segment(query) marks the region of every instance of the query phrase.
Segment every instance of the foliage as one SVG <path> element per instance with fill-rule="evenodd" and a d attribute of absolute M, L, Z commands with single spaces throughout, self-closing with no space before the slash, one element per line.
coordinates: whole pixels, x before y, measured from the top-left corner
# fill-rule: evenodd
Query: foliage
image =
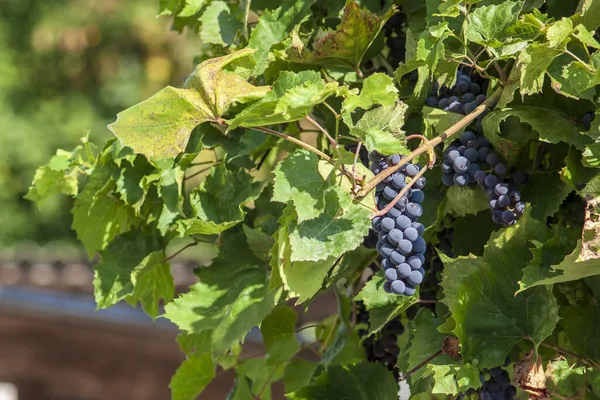
<path fill-rule="evenodd" d="M 102 309 L 123 301 L 141 304 L 151 316 L 167 318 L 180 329 L 180 344 L 188 356 L 171 381 L 173 400 L 195 399 L 220 370 L 235 369 L 236 381 L 229 399 L 271 399 L 274 383 L 282 379 L 288 399 L 394 399 L 399 395 L 393 372 L 407 382 L 415 398 L 439 395 L 460 396 L 493 386 L 489 377 L 508 379 L 500 367 L 511 368 L 515 390 L 549 398 L 600 397 L 598 339 L 600 287 L 600 167 L 597 156 L 600 143 L 600 118 L 588 123 L 596 111 L 600 49 L 594 31 L 600 24 L 600 1 L 588 0 L 573 8 L 558 1 L 432 1 L 422 2 L 328 1 L 325 5 L 308 0 L 237 2 L 180 0 L 159 2 L 159 14 L 172 16 L 174 29 L 195 31 L 208 43 L 198 65 L 181 87 L 166 87 L 146 100 L 119 113 L 110 128 L 116 137 L 98 149 L 85 142 L 71 152 L 61 151 L 37 171 L 27 197 L 39 203 L 55 192 L 75 197 L 73 228 L 91 256 L 100 253 L 94 281 L 97 305 Z M 398 296 L 384 291 L 385 278 L 368 243 L 370 220 L 380 207 L 373 193 L 387 171 L 373 173 L 359 161 L 366 155 L 360 148 L 388 155 L 400 154 L 427 169 L 423 221 L 427 221 L 427 277 L 413 296 Z M 530 179 L 521 192 L 526 206 L 517 223 L 491 227 L 484 193 L 479 188 L 444 187 L 433 155 L 442 153 L 445 140 L 463 131 L 473 121 L 478 122 L 486 138 L 513 170 L 527 170 Z M 466 67 L 486 82 L 488 100 L 466 115 L 423 106 L 429 92 L 455 85 L 457 69 Z M 211 264 L 197 269 L 199 282 L 177 297 L 168 270 L 167 245 L 182 240 L 189 242 L 181 251 L 204 241 L 220 249 Z M 399 317 L 410 327 L 395 346 L 403 346 L 394 372 L 367 361 L 358 337 L 376 333 Z M 333 291 L 340 312 L 317 322 L 310 339 L 296 336 L 303 323 L 289 301 L 310 308 L 317 297 L 329 295 Z M 258 326 L 267 349 L 264 357 L 243 358 L 239 349 L 249 331 Z M 360 301 L 369 313 L 369 327 L 356 323 L 356 303 Z M 402 57 L 390 57 L 400 40 L 406 42 Z M 302 348 L 311 349 L 314 359 L 299 357 Z M 416 137 L 423 141 L 418 147 L 406 142 Z M 389 60 L 406 60 L 392 66 Z"/>

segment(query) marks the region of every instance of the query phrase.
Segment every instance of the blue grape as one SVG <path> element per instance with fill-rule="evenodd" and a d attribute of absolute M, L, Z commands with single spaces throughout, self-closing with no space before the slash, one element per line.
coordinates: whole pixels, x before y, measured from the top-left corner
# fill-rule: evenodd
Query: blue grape
<path fill-rule="evenodd" d="M 520 201 L 521 200 L 521 196 L 519 192 L 518 191 L 514 191 L 509 194 L 511 202 L 516 203 Z"/>
<path fill-rule="evenodd" d="M 451 103 L 455 102 L 459 102 L 460 104 L 460 100 L 458 96 L 452 96 L 449 98 L 449 102 Z"/>
<path fill-rule="evenodd" d="M 486 163 L 493 167 L 501 161 L 501 159 L 499 155 L 495 153 L 491 153 L 487 156 L 486 161 Z"/>
<path fill-rule="evenodd" d="M 389 175 L 385 177 L 382 181 L 384 183 L 390 183 L 393 179 L 393 175 Z"/>
<path fill-rule="evenodd" d="M 466 83 L 471 84 L 472 81 L 469 75 L 464 74 L 460 74 L 457 78 L 457 82 L 461 81 L 465 81 Z"/>
<path fill-rule="evenodd" d="M 389 164 L 393 165 L 397 165 L 400 161 L 401 160 L 401 156 L 399 154 L 396 154 L 389 156 L 388 159 Z"/>
<path fill-rule="evenodd" d="M 476 96 L 474 94 L 470 93 L 465 93 L 461 98 L 461 102 L 464 104 L 470 103 L 475 101 L 476 100 Z"/>
<path fill-rule="evenodd" d="M 382 230 L 386 232 L 388 232 L 392 230 L 395 226 L 395 222 L 392 218 L 386 217 L 384 218 L 383 218 L 380 225 Z"/>
<path fill-rule="evenodd" d="M 382 256 L 386 258 L 389 257 L 394 250 L 394 247 L 387 243 L 386 243 L 382 245 L 379 252 Z"/>
<path fill-rule="evenodd" d="M 425 256 L 424 258 L 423 254 L 415 254 L 415 257 L 419 258 L 421 261 L 423 265 L 425 262 Z"/>
<path fill-rule="evenodd" d="M 399 173 L 392 175 L 394 176 L 391 183 L 392 183 L 392 186 L 399 190 L 406 186 L 406 180 L 404 175 L 400 173 Z"/>
<path fill-rule="evenodd" d="M 502 224 L 502 211 L 498 210 L 497 210 L 493 212 L 492 216 L 492 220 L 497 224 Z"/>
<path fill-rule="evenodd" d="M 392 293 L 391 288 L 391 282 L 387 281 L 383 283 L 383 288 L 386 293 L 390 294 Z"/>
<path fill-rule="evenodd" d="M 508 186 L 505 184 L 499 183 L 494 187 L 494 191 L 498 196 L 505 195 L 508 193 Z"/>
<path fill-rule="evenodd" d="M 462 106 L 460 102 L 459 101 L 455 101 L 451 103 L 450 104 L 450 105 L 443 110 L 453 112 L 457 113 L 460 113 L 462 108 Z"/>
<path fill-rule="evenodd" d="M 381 172 L 381 167 L 377 164 L 371 164 L 370 167 L 369 167 L 372 172 L 376 175 Z"/>
<path fill-rule="evenodd" d="M 388 233 L 384 231 L 380 231 L 378 234 L 378 240 L 382 242 L 386 242 L 387 241 Z"/>
<path fill-rule="evenodd" d="M 381 254 L 381 248 L 383 245 L 383 243 L 379 241 L 376 244 L 376 249 L 379 254 Z"/>
<path fill-rule="evenodd" d="M 412 256 L 408 258 L 407 262 L 411 268 L 413 270 L 417 270 L 422 267 L 422 262 L 420 258 L 416 256 Z"/>
<path fill-rule="evenodd" d="M 380 227 L 383 218 L 379 216 L 377 216 L 372 219 L 371 224 L 373 230 L 378 233 L 379 232 L 381 231 L 381 225 Z"/>
<path fill-rule="evenodd" d="M 497 175 L 504 176 L 507 172 L 506 166 L 504 164 L 500 163 L 499 163 L 494 166 L 494 171 Z"/>
<path fill-rule="evenodd" d="M 426 99 L 426 105 L 430 107 L 436 107 L 438 103 L 438 101 L 436 97 L 431 96 Z"/>
<path fill-rule="evenodd" d="M 412 222 L 411 225 L 411 227 L 415 228 L 420 236 L 421 236 L 424 234 L 425 228 L 423 224 L 419 222 Z"/>
<path fill-rule="evenodd" d="M 479 161 L 484 162 L 488 161 L 487 160 L 487 158 L 491 153 L 491 151 L 489 147 L 485 147 L 480 144 L 480 148 L 478 149 L 478 153 Z"/>
<path fill-rule="evenodd" d="M 452 150 L 446 153 L 446 157 L 449 162 L 454 163 L 455 160 L 461 156 L 461 155 L 457 148 L 456 150 Z"/>
<path fill-rule="evenodd" d="M 390 254 L 389 258 L 391 262 L 395 265 L 398 265 L 402 263 L 406 260 L 405 256 L 396 250 L 395 250 Z"/>
<path fill-rule="evenodd" d="M 472 148 L 469 148 L 465 150 L 464 157 L 466 158 L 471 162 L 477 162 L 479 159 L 479 155 L 478 150 L 476 150 Z"/>
<path fill-rule="evenodd" d="M 505 224 L 509 225 L 514 223 L 515 221 L 516 223 L 516 216 L 512 211 L 508 210 L 507 210 L 502 213 L 502 220 Z"/>
<path fill-rule="evenodd" d="M 500 195 L 498 199 L 498 205 L 501 207 L 505 208 L 509 206 L 511 202 L 510 199 L 511 198 L 507 195 Z"/>
<path fill-rule="evenodd" d="M 416 287 L 411 285 L 405 285 L 404 295 L 409 296 L 410 296 L 414 295 L 416 291 Z"/>
<path fill-rule="evenodd" d="M 391 291 L 396 294 L 404 294 L 406 287 L 404 282 L 400 280 L 396 280 L 391 283 Z"/>
<path fill-rule="evenodd" d="M 466 146 L 462 145 L 458 147 L 458 150 L 461 156 L 463 156 L 467 148 Z"/>
<path fill-rule="evenodd" d="M 421 205 L 417 203 L 409 202 L 406 207 L 406 214 L 411 218 L 417 218 L 421 216 L 423 212 L 423 209 Z"/>
<path fill-rule="evenodd" d="M 398 274 L 396 269 L 394 268 L 390 268 L 386 270 L 385 271 L 385 276 L 388 281 L 394 281 L 398 279 Z"/>
<path fill-rule="evenodd" d="M 384 270 L 386 269 L 393 268 L 394 266 L 389 259 L 390 258 L 383 258 L 381 262 L 381 265 Z"/>
<path fill-rule="evenodd" d="M 413 243 L 408 240 L 404 239 L 403 239 L 399 241 L 397 249 L 403 254 L 407 254 L 410 253 L 413 249 Z"/>
<path fill-rule="evenodd" d="M 483 104 L 486 101 L 487 97 L 483 94 L 481 94 L 476 97 L 475 102 L 479 105 Z"/>
<path fill-rule="evenodd" d="M 441 165 L 442 172 L 445 173 L 449 173 L 453 172 L 453 165 L 446 161 L 444 161 Z"/>
<path fill-rule="evenodd" d="M 383 191 L 384 188 L 385 190 L 386 184 L 384 182 L 380 182 L 380 183 L 376 185 L 376 193 L 379 193 Z"/>
<path fill-rule="evenodd" d="M 382 193 L 384 198 L 391 201 L 392 200 L 398 195 L 398 191 L 394 190 L 391 186 L 386 186 L 383 191 Z"/>
<path fill-rule="evenodd" d="M 414 242 L 419 236 L 418 232 L 415 228 L 411 227 L 410 227 L 404 230 L 404 238 L 412 242 Z"/>
<path fill-rule="evenodd" d="M 467 82 L 463 80 L 456 83 L 456 90 L 457 92 L 462 94 L 467 92 L 470 88 L 470 84 Z"/>
<path fill-rule="evenodd" d="M 469 142 L 476 140 L 476 136 L 473 132 L 469 131 L 466 131 L 461 134 L 460 139 L 459 139 L 462 144 L 462 145 L 467 146 Z"/>
<path fill-rule="evenodd" d="M 406 167 L 406 174 L 411 177 L 413 177 L 419 172 L 419 168 L 417 165 L 413 164 L 407 164 Z"/>
<path fill-rule="evenodd" d="M 443 174 L 442 177 L 442 183 L 446 186 L 450 187 L 454 185 L 454 179 L 453 181 L 454 174 Z"/>
<path fill-rule="evenodd" d="M 454 160 L 453 167 L 456 173 L 463 173 L 467 171 L 469 166 L 469 161 L 466 157 L 460 156 Z"/>
<path fill-rule="evenodd" d="M 465 114 L 469 114 L 473 112 L 477 107 L 477 104 L 474 102 L 470 102 L 472 103 L 468 103 L 464 106 L 465 108 Z"/>
<path fill-rule="evenodd" d="M 480 85 L 474 82 L 470 84 L 470 86 L 469 91 L 474 95 L 478 95 L 481 93 L 481 89 Z"/>
<path fill-rule="evenodd" d="M 411 272 L 407 278 L 408 282 L 413 285 L 415 286 L 420 284 L 423 280 L 423 276 L 420 271 L 416 270 L 417 271 L 411 271 Z"/>
<path fill-rule="evenodd" d="M 465 173 L 456 173 L 453 178 L 453 182 L 458 186 L 463 187 L 468 185 L 470 180 L 469 175 Z"/>
<path fill-rule="evenodd" d="M 491 199 L 489 202 L 489 206 L 492 210 L 496 210 L 500 208 L 499 204 L 497 199 Z"/>
<path fill-rule="evenodd" d="M 402 231 L 398 229 L 392 229 L 389 233 L 387 238 L 390 243 L 395 246 L 397 246 L 399 242 L 403 239 L 404 239 L 404 235 Z"/>
<path fill-rule="evenodd" d="M 474 179 L 476 172 L 480 170 L 480 167 L 478 163 L 471 163 L 467 172 L 469 176 L 470 180 Z"/>
<path fill-rule="evenodd" d="M 413 185 L 413 188 L 418 189 L 422 189 L 424 188 L 426 183 L 426 179 L 422 176 L 418 178 Z"/>
<path fill-rule="evenodd" d="M 419 189 L 414 189 L 416 190 L 413 190 L 411 195 L 409 198 L 410 202 L 418 203 L 422 203 L 424 201 L 425 197 L 425 195 L 423 191 Z"/>
<path fill-rule="evenodd" d="M 484 182 L 487 187 L 491 188 L 495 187 L 498 181 L 497 177 L 494 175 L 490 174 L 488 175 L 487 175 Z"/>
<path fill-rule="evenodd" d="M 422 237 L 418 237 L 416 241 L 412 243 L 412 250 L 416 253 L 424 253 L 426 250 L 426 245 L 425 241 Z"/>
<path fill-rule="evenodd" d="M 412 222 L 410 218 L 405 215 L 402 215 L 395 220 L 395 225 L 398 229 L 403 230 L 407 229 L 406 228 L 410 227 Z"/>
<path fill-rule="evenodd" d="M 396 268 L 397 272 L 399 277 L 404 278 L 408 277 L 412 270 L 409 264 L 405 263 L 400 263 Z"/>
<path fill-rule="evenodd" d="M 394 220 L 401 215 L 402 215 L 402 211 L 394 207 L 388 211 L 386 215 Z"/>
<path fill-rule="evenodd" d="M 443 109 L 449 106 L 450 102 L 448 98 L 441 98 L 437 104 L 437 107 L 441 109 Z"/>
<path fill-rule="evenodd" d="M 517 202 L 515 206 L 515 211 L 518 215 L 522 215 L 525 209 L 525 203 L 521 202 Z"/>
<path fill-rule="evenodd" d="M 483 183 L 485 179 L 487 174 L 486 175 L 485 171 L 479 170 L 475 172 L 474 176 L 474 180 L 479 183 Z"/>

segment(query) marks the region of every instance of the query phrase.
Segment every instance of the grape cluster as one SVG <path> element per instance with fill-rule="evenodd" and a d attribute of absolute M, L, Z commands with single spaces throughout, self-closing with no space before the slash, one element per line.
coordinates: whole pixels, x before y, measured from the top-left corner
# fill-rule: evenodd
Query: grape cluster
<path fill-rule="evenodd" d="M 468 74 L 458 70 L 457 75 L 456 84 L 450 88 L 443 86 L 440 89 L 436 83 L 430 95 L 426 100 L 426 106 L 437 108 L 447 111 L 463 114 L 468 114 L 473 111 L 486 100 L 487 81 L 483 81 L 477 82 L 475 77 L 472 77 Z"/>
<path fill-rule="evenodd" d="M 425 275 L 424 269 L 426 244 L 422 236 L 426 227 L 417 221 L 423 212 L 422 203 L 425 197 L 423 190 L 426 181 L 423 177 L 419 177 L 393 207 L 383 216 L 372 219 L 372 228 L 378 235 L 377 249 L 382 258 L 381 263 L 387 280 L 384 286 L 384 290 L 389 293 L 410 296 L 414 294 L 418 285 L 422 282 Z M 386 207 L 399 193 L 406 185 L 414 179 L 420 169 L 417 164 L 407 163 L 396 172 L 388 177 L 376 187 L 376 194 L 377 208 L 380 210 Z M 385 158 L 376 152 L 371 152 L 368 157 L 372 163 L 370 167 L 373 173 L 377 174 L 390 166 L 398 165 L 402 157 L 397 154 Z"/>
<path fill-rule="evenodd" d="M 399 336 L 404 333 L 404 327 L 401 322 L 399 317 L 392 320 L 383 326 L 383 328 L 376 334 L 368 336 L 369 314 L 366 310 L 362 301 L 356 302 L 357 308 L 357 323 L 366 327 L 358 329 L 359 336 L 362 340 L 362 344 L 367 353 L 367 359 L 371 362 L 378 362 L 384 365 L 391 371 L 397 373 L 396 366 L 397 360 L 399 353 L 399 348 L 397 342 Z"/>
<path fill-rule="evenodd" d="M 500 367 L 494 367 L 479 376 L 483 386 L 479 391 L 479 398 L 482 400 L 511 400 L 515 398 L 517 392 L 515 387 L 511 385 L 510 378 L 507 371 Z"/>
<path fill-rule="evenodd" d="M 406 27 L 407 23 L 405 14 L 401 10 L 395 13 L 386 23 L 383 28 L 383 32 L 386 38 L 386 44 L 389 49 L 387 57 L 387 61 L 394 70 L 398 67 L 401 62 L 405 61 L 406 45 Z"/>

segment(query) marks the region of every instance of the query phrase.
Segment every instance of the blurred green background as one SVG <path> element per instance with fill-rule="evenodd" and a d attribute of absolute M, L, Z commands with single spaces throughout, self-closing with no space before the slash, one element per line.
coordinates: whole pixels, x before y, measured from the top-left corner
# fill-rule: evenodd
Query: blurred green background
<path fill-rule="evenodd" d="M 200 50 L 200 39 L 192 32 L 181 34 L 171 31 L 169 18 L 157 18 L 157 2 L 145 0 L 0 0 L 0 247 L 6 249 L 26 243 L 77 243 L 71 228 L 70 199 L 59 196 L 48 200 L 40 210 L 30 201 L 23 199 L 36 168 L 47 161 L 58 148 L 71 149 L 89 130 L 91 140 L 100 144 L 111 135 L 106 126 L 115 119 L 116 113 L 148 97 L 168 84 L 180 86 L 193 67 L 193 58 Z"/>

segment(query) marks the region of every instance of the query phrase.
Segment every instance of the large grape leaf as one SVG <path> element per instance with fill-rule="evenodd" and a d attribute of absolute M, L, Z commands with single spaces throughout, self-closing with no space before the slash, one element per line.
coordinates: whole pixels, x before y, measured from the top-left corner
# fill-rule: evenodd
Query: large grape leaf
<path fill-rule="evenodd" d="M 419 299 L 419 294 L 418 290 L 413 296 L 400 296 L 386 293 L 383 289 L 383 285 L 386 280 L 381 269 L 371 280 L 369 280 L 357 296 L 356 299 L 363 301 L 366 308 L 369 312 L 370 331 L 374 333 L 378 331 L 388 322 L 395 318 L 412 305 L 417 303 Z"/>
<path fill-rule="evenodd" d="M 243 220 L 245 214 L 242 208 L 245 204 L 257 198 L 263 187 L 260 182 L 255 182 L 252 176 L 241 169 L 234 172 L 230 171 L 222 164 L 211 169 L 209 174 L 199 187 L 193 190 L 190 196 L 190 203 L 195 217 L 177 221 L 178 232 L 183 236 L 188 236 L 194 234 L 217 234 L 231 228 Z"/>
<path fill-rule="evenodd" d="M 374 105 L 378 105 L 390 106 L 395 104 L 398 99 L 398 90 L 394 84 L 393 79 L 388 75 L 381 73 L 375 73 L 364 80 L 359 94 L 351 93 L 345 98 L 342 104 L 342 113 L 350 113 L 356 109 L 361 108 L 367 110 Z M 344 121 L 349 121 L 346 117 Z M 349 126 L 353 126 L 350 122 Z"/>
<path fill-rule="evenodd" d="M 259 126 L 295 121 L 305 118 L 315 105 L 322 103 L 329 97 L 335 93 L 338 86 L 336 82 L 325 83 L 318 72 L 312 71 L 303 71 L 297 74 L 290 71 L 282 71 L 273 85 L 273 89 L 266 94 L 263 98 L 245 109 L 228 122 L 231 129 L 240 126 L 246 127 Z"/>
<path fill-rule="evenodd" d="M 423 378 L 433 376 L 434 385 L 432 390 L 433 394 L 449 394 L 456 395 L 470 388 L 476 389 L 481 386 L 478 368 L 470 363 L 464 364 L 459 360 L 455 360 L 444 354 L 440 354 L 424 366 L 426 367 L 415 371 L 410 377 L 412 384 Z M 409 345 L 406 350 L 408 354 L 407 370 L 412 370 L 429 357 L 442 349 L 443 342 L 447 335 L 438 331 L 437 327 L 444 321 L 437 318 L 427 309 L 420 309 L 417 315 L 411 324 L 411 333 Z"/>
<path fill-rule="evenodd" d="M 172 378 L 169 386 L 172 393 L 171 400 L 194 400 L 205 388 L 212 380 L 215 376 L 216 371 L 212 357 L 209 352 L 204 354 L 196 354 L 192 355 L 185 360 L 177 370 Z"/>
<path fill-rule="evenodd" d="M 154 236 L 139 230 L 134 230 L 118 236 L 110 244 L 106 249 L 100 252 L 101 260 L 94 268 L 95 272 L 94 279 L 94 295 L 98 308 L 107 308 L 128 297 L 133 295 L 132 301 L 142 300 L 142 304 L 153 313 L 158 305 L 149 303 L 161 297 L 168 299 L 173 296 L 168 280 L 153 288 L 149 284 L 156 283 L 154 274 L 158 273 L 164 277 L 170 276 L 170 271 L 165 271 L 164 262 L 164 251 L 160 251 L 161 246 Z M 141 283 L 136 292 L 135 283 Z M 146 292 L 145 288 L 154 291 Z"/>
<path fill-rule="evenodd" d="M 549 233 L 545 224 L 532 218 L 527 211 L 515 226 L 500 230 L 493 233 L 484 251 L 483 257 L 468 256 L 453 259 L 440 253 L 444 266 L 442 286 L 445 296 L 441 301 L 449 307 L 456 325 L 453 331 L 460 341 L 463 358 L 467 362 L 479 361 L 479 367 L 493 367 L 502 364 L 509 352 L 515 344 L 524 339 L 531 340 L 536 348 L 543 339 L 551 334 L 558 320 L 558 306 L 550 287 L 540 286 L 515 296 L 522 270 L 532 258 L 530 247 L 530 240 L 545 241 Z"/>
<path fill-rule="evenodd" d="M 443 212 L 460 217 L 470 214 L 476 214 L 488 208 L 489 206 L 489 201 L 486 193 L 481 188 L 477 187 L 472 188 L 466 187 L 453 186 L 448 189 L 444 205 Z"/>
<path fill-rule="evenodd" d="M 543 171 L 531 174 L 526 186 L 521 192 L 523 199 L 532 205 L 531 215 L 536 219 L 541 220 L 556 213 L 563 202 L 569 194 L 575 189 L 571 183 L 564 181 L 558 173 L 554 172 L 544 173 Z"/>
<path fill-rule="evenodd" d="M 529 95 L 541 92 L 543 87 L 545 74 L 553 62 L 555 58 L 562 54 L 562 50 L 552 48 L 549 43 L 541 43 L 528 46 L 525 50 L 520 53 L 518 61 L 518 67 L 521 71 L 520 80 L 520 86 L 519 90 L 522 95 Z"/>
<path fill-rule="evenodd" d="M 96 251 L 103 250 L 113 239 L 117 235 L 129 229 L 131 222 L 127 209 L 119 200 L 112 196 L 112 192 L 116 185 L 112 177 L 116 167 L 112 162 L 105 165 L 97 165 L 89 177 L 88 181 L 82 191 L 76 197 L 72 211 L 73 217 L 72 228 L 77 234 L 78 239 L 82 242 L 90 258 L 94 255 Z"/>
<path fill-rule="evenodd" d="M 203 42 L 221 45 L 226 47 L 232 45 L 238 33 L 244 26 L 244 22 L 236 17 L 227 3 L 223 1 L 213 1 L 202 14 L 200 19 L 201 23 L 200 35 Z"/>
<path fill-rule="evenodd" d="M 243 233 L 236 231 L 228 231 L 222 235 L 221 254 L 215 259 L 210 267 L 202 269 L 198 272 L 200 282 L 192 286 L 189 292 L 181 295 L 165 307 L 165 317 L 173 322 L 184 332 L 193 333 L 209 330 L 214 330 L 212 337 L 212 348 L 214 352 L 220 354 L 243 340 L 248 331 L 253 327 L 259 325 L 276 303 L 275 294 L 268 291 L 268 276 L 265 264 L 255 256 L 248 247 Z"/>
<path fill-rule="evenodd" d="M 361 139 L 368 150 L 374 150 L 384 154 L 407 154 L 410 152 L 405 145 L 405 133 L 402 128 L 404 124 L 404 115 L 409 106 L 402 102 L 398 102 L 394 105 L 384 106 L 376 108 L 365 113 L 350 132 L 353 135 Z"/>
<path fill-rule="evenodd" d="M 574 306 L 561 308 L 560 313 L 562 327 L 571 349 L 578 354 L 585 354 L 586 356 L 596 360 L 600 359 L 600 307 L 597 303 L 586 307 Z"/>
<path fill-rule="evenodd" d="M 288 361 L 297 353 L 300 348 L 300 344 L 296 336 L 296 330 L 297 314 L 291 307 L 283 306 L 272 311 L 262 322 L 260 326 L 261 333 L 268 353 L 267 363 L 271 365 L 283 365 Z"/>
<path fill-rule="evenodd" d="M 238 59 L 249 56 L 253 53 L 253 49 L 244 49 L 228 55 L 207 60 L 198 65 L 186 81 L 183 89 L 168 86 L 146 100 L 119 113 L 116 121 L 109 125 L 109 129 L 117 136 L 123 145 L 130 147 L 137 153 L 143 154 L 151 159 L 164 159 L 174 157 L 185 150 L 192 130 L 202 122 L 219 120 L 231 104 L 248 102 L 263 97 L 269 88 L 265 86 L 259 87 L 252 85 L 234 73 L 223 70 L 225 66 Z"/>
<path fill-rule="evenodd" d="M 324 260 L 330 257 L 339 257 L 343 254 L 358 247 L 368 233 L 370 226 L 370 210 L 359 204 L 355 204 L 351 196 L 343 188 L 335 187 L 325 194 L 325 208 L 322 214 L 313 219 L 297 223 L 293 222 L 290 227 L 291 261 L 315 261 Z"/>
<path fill-rule="evenodd" d="M 156 251 L 147 256 L 134 270 L 131 274 L 131 281 L 134 287 L 133 293 L 125 299 L 134 307 L 139 301 L 143 308 L 152 318 L 156 318 L 159 313 L 159 303 L 162 299 L 163 304 L 166 304 L 173 299 L 175 290 L 173 278 L 170 271 L 170 267 L 169 263 L 164 261 L 166 258 L 164 251 Z"/>
<path fill-rule="evenodd" d="M 299 390 L 309 384 L 316 370 L 319 366 L 319 364 L 303 359 L 296 358 L 286 365 L 283 376 L 284 390 L 286 394 Z"/>
<path fill-rule="evenodd" d="M 317 34 L 312 43 L 312 51 L 303 47 L 293 47 L 289 55 L 291 60 L 295 62 L 339 66 L 354 70 L 358 68 L 367 50 L 371 45 L 388 19 L 397 11 L 395 7 L 388 9 L 385 14 L 379 16 L 366 9 L 361 9 L 358 2 L 351 0 L 346 3 L 340 24 L 334 30 L 330 29 L 326 30 L 321 29 Z"/>
<path fill-rule="evenodd" d="M 398 386 L 390 372 L 385 369 L 382 365 L 375 363 L 362 362 L 351 366 L 337 366 L 331 367 L 316 378 L 314 383 L 288 395 L 290 399 L 297 400 L 332 400 L 336 399 L 353 400 L 389 400 L 398 398 Z"/>
<path fill-rule="evenodd" d="M 279 7 L 273 10 L 267 8 L 260 17 L 256 26 L 252 31 L 249 41 L 249 47 L 253 48 L 257 50 L 254 56 L 256 63 L 254 74 L 259 75 L 263 73 L 268 64 L 268 60 L 269 52 L 272 46 L 280 42 L 290 34 L 294 27 L 302 23 L 305 19 L 311 15 L 310 7 L 316 0 L 286 0 L 282 2 L 275 2 Z"/>

